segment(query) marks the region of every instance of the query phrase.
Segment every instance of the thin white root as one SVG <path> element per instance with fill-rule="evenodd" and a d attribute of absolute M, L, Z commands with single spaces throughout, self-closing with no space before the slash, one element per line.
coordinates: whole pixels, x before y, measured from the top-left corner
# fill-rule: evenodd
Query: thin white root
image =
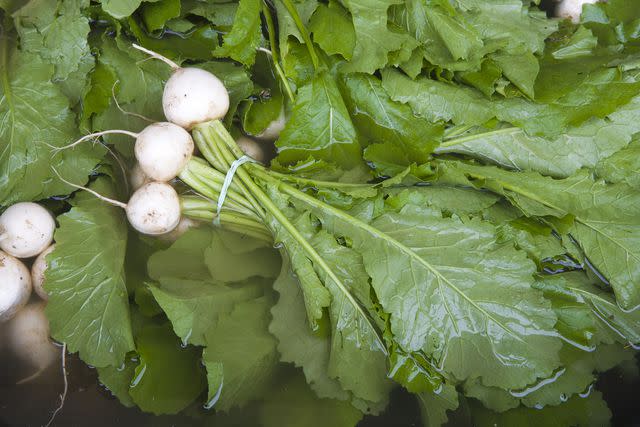
<path fill-rule="evenodd" d="M 45 427 L 49 427 L 52 423 L 57 415 L 59 411 L 63 409 L 68 389 L 68 383 L 66 367 L 66 343 L 63 343 L 62 348 L 62 367 L 63 379 L 64 385 L 63 392 L 60 396 L 60 403 L 53 413 L 51 417 L 45 426 Z"/>
<path fill-rule="evenodd" d="M 89 188 L 70 182 L 63 178 L 53 166 L 51 168 L 59 179 L 66 184 L 72 187 L 77 189 L 86 191 L 93 195 L 99 199 L 106 202 L 119 207 L 126 209 L 127 205 L 120 201 L 106 197 Z"/>
<path fill-rule="evenodd" d="M 59 147 L 52 146 L 48 144 L 47 145 L 57 151 L 60 151 L 71 148 L 89 139 L 93 138 L 97 138 L 104 135 L 113 134 L 122 134 L 130 136 L 137 139 L 138 134 L 136 133 L 124 130 L 106 130 L 104 131 L 98 132 L 90 134 L 84 136 L 72 143 L 65 146 Z"/>
<path fill-rule="evenodd" d="M 16 385 L 21 385 L 29 382 L 32 381 L 40 376 L 45 370 L 46 369 L 39 369 L 33 374 L 16 382 Z"/>
<path fill-rule="evenodd" d="M 123 162 L 117 154 L 109 147 L 105 144 L 104 146 L 105 148 L 108 152 L 115 160 L 117 162 L 121 172 L 124 182 L 127 195 L 129 192 L 129 183 L 128 174 L 125 166 Z"/>
<path fill-rule="evenodd" d="M 261 52 L 265 53 L 270 56 L 274 56 L 273 55 L 272 51 L 263 47 L 258 47 L 257 50 Z"/>
<path fill-rule="evenodd" d="M 179 69 L 181 68 L 178 64 L 171 60 L 157 53 L 134 43 L 134 44 L 131 45 L 136 49 L 141 51 L 147 54 L 151 57 L 162 61 L 169 65 L 174 71 Z"/>
<path fill-rule="evenodd" d="M 119 111 L 121 111 L 123 114 L 128 115 L 139 118 L 146 121 L 150 123 L 154 123 L 156 121 L 143 115 L 136 113 L 127 111 L 122 108 L 119 103 L 116 97 L 115 92 L 115 87 L 119 84 L 119 80 L 116 80 L 113 85 L 112 88 L 112 100 L 113 98 L 115 104 Z"/>

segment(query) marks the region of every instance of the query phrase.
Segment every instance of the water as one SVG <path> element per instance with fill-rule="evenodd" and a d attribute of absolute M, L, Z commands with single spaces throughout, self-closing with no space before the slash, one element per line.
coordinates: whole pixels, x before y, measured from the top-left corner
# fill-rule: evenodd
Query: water
<path fill-rule="evenodd" d="M 201 427 L 204 423 L 186 416 L 156 416 L 145 414 L 134 408 L 124 408 L 107 390 L 98 385 L 96 371 L 88 367 L 75 356 L 67 356 L 67 364 L 69 387 L 65 405 L 51 426 L 80 426 L 103 427 L 112 426 L 159 427 L 170 426 Z M 31 371 L 0 345 L 0 427 L 24 427 L 44 425 L 59 402 L 59 396 L 63 389 L 61 369 L 59 360 L 36 379 L 26 384 L 16 385 L 17 381 L 30 375 Z M 613 413 L 613 426 L 618 427 L 640 426 L 640 416 L 636 413 L 637 391 L 640 387 L 640 381 L 625 382 L 621 371 L 614 369 L 600 378 L 594 388 L 602 391 Z M 392 393 L 389 407 L 385 413 L 377 417 L 365 417 L 357 427 L 421 427 L 420 414 L 414 398 L 399 388 Z M 468 422 L 461 414 L 451 414 L 449 427 L 466 427 Z M 247 424 L 232 424 L 241 427 L 253 427 Z"/>

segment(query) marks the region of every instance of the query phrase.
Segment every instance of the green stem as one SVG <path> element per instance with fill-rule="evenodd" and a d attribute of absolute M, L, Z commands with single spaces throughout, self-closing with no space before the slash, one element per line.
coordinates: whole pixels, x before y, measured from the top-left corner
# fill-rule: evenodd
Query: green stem
<path fill-rule="evenodd" d="M 226 214 L 222 214 L 220 218 L 221 225 L 225 229 L 249 236 L 266 242 L 273 245 L 273 237 L 269 231 L 264 228 L 264 226 L 260 227 L 247 224 L 237 224 L 234 220 L 230 220 Z M 215 212 L 199 210 L 183 211 L 183 214 L 186 217 L 197 220 L 209 222 L 212 222 L 216 216 Z"/>
<path fill-rule="evenodd" d="M 496 135 L 507 134 L 522 132 L 521 128 L 513 127 L 507 127 L 509 128 L 498 129 L 498 130 L 465 136 L 457 138 L 449 139 L 441 144 L 438 148 L 435 149 L 436 153 L 441 152 L 445 152 L 448 150 L 443 150 L 443 148 L 449 147 L 462 144 L 470 141 L 477 140 Z"/>
<path fill-rule="evenodd" d="M 329 181 L 315 180 L 294 175 L 286 174 L 267 169 L 259 165 L 256 164 L 251 166 L 255 171 L 255 173 L 261 176 L 268 175 L 286 181 L 293 182 L 300 185 L 317 188 L 328 188 L 346 191 L 369 188 L 374 188 L 377 184 L 346 183 Z"/>
<path fill-rule="evenodd" d="M 194 190 L 214 202 L 218 200 L 222 188 L 222 184 L 212 181 L 205 180 L 201 175 L 190 170 L 185 169 L 180 173 L 179 178 L 186 184 Z M 233 190 L 229 189 L 227 193 L 227 203 L 234 203 L 253 213 L 255 213 L 251 204 L 240 194 Z"/>
<path fill-rule="evenodd" d="M 309 52 L 314 69 L 317 70 L 319 69 L 319 60 L 312 41 L 310 36 L 303 23 L 294 5 L 291 0 L 280 0 L 282 2 L 294 21 L 302 37 Z"/>
<path fill-rule="evenodd" d="M 198 210 L 216 212 L 217 208 L 216 201 L 208 200 L 198 196 L 188 196 L 182 195 L 180 199 L 181 201 L 182 210 L 186 210 L 190 211 L 194 210 Z M 248 209 L 243 206 L 238 204 L 232 200 L 227 200 L 224 205 L 222 211 L 224 212 L 229 211 L 234 212 L 248 218 L 250 218 L 261 223 L 262 219 L 253 211 Z"/>
<path fill-rule="evenodd" d="M 382 339 L 376 327 L 372 324 L 368 315 L 346 286 L 336 275 L 328 264 L 298 230 L 295 226 L 284 214 L 280 209 L 258 185 L 253 180 L 246 170 L 240 168 L 236 171 L 238 176 L 244 184 L 258 200 L 262 205 L 274 218 L 291 236 L 303 249 L 311 261 L 325 272 L 326 275 L 333 281 L 356 311 L 366 320 L 375 336 L 381 350 L 386 353 L 386 348 Z M 230 154 L 239 149 L 232 139 L 224 138 L 219 142 L 227 144 L 226 151 Z M 278 185 L 281 182 L 274 178 L 269 179 Z"/>
<path fill-rule="evenodd" d="M 270 51 L 276 73 L 280 80 L 290 101 L 293 102 L 295 99 L 294 95 L 287 78 L 280 65 L 280 58 L 275 33 L 275 27 L 269 6 L 265 3 L 263 3 L 263 14 L 265 18 L 271 51 Z"/>

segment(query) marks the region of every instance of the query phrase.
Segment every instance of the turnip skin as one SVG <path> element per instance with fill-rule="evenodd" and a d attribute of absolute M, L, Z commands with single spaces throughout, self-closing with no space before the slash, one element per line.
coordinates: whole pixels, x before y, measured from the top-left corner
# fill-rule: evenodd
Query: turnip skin
<path fill-rule="evenodd" d="M 31 274 L 25 265 L 18 259 L 0 250 L 0 322 L 6 321 L 12 318 L 27 302 L 31 294 L 32 287 Z"/>
<path fill-rule="evenodd" d="M 286 116 L 283 107 L 278 118 L 269 123 L 269 125 L 260 133 L 254 136 L 258 138 L 267 140 L 272 141 L 277 139 L 284 128 L 286 124 Z"/>
<path fill-rule="evenodd" d="M 9 346 L 12 350 L 22 361 L 27 363 L 37 369 L 36 373 L 27 379 L 32 379 L 56 361 L 60 353 L 58 348 L 52 343 L 49 337 L 50 333 L 49 323 L 44 310 L 46 302 L 37 302 L 28 305 L 21 309 L 9 323 L 7 327 L 7 335 Z"/>
<path fill-rule="evenodd" d="M 262 163 L 267 163 L 268 157 L 264 144 L 260 142 L 245 136 L 240 136 L 236 141 L 237 144 L 242 151 L 248 156 Z"/>
<path fill-rule="evenodd" d="M 129 181 L 130 187 L 132 192 L 134 192 L 144 185 L 152 181 L 142 170 L 139 164 L 137 163 L 129 170 Z"/>
<path fill-rule="evenodd" d="M 562 0 L 556 7 L 555 16 L 562 18 L 567 18 L 572 20 L 572 22 L 577 23 L 580 21 L 580 17 L 582 12 L 583 5 L 588 4 L 593 4 L 598 2 L 598 0 Z"/>
<path fill-rule="evenodd" d="M 55 227 L 55 222 L 53 217 L 48 210 L 36 203 L 30 202 L 21 202 L 13 205 L 6 209 L 4 213 L 0 216 L 0 249 L 13 256 L 20 258 L 29 258 L 38 255 L 51 244 Z"/>
<path fill-rule="evenodd" d="M 152 180 L 165 182 L 174 179 L 184 168 L 193 155 L 194 149 L 194 143 L 189 133 L 178 125 L 168 122 L 160 122 L 149 125 L 137 135 L 135 147 L 135 155 L 141 170 Z"/>
<path fill-rule="evenodd" d="M 165 85 L 162 100 L 165 117 L 171 122 L 188 130 L 200 123 L 221 119 L 225 116 L 229 108 L 229 95 L 222 82 L 215 76 L 209 72 L 198 68 L 179 68 L 174 72 Z"/>
<path fill-rule="evenodd" d="M 181 217 L 181 208 L 179 198 L 177 193 L 169 184 L 158 182 L 152 182 L 141 186 L 131 197 L 125 208 L 128 219 L 133 228 L 143 234 L 152 235 L 159 235 L 168 233 L 177 227 Z"/>
<path fill-rule="evenodd" d="M 45 278 L 45 272 L 48 267 L 46 260 L 46 256 L 52 252 L 55 248 L 55 244 L 50 246 L 37 257 L 33 264 L 31 268 L 31 274 L 33 290 L 42 300 L 47 301 L 48 299 L 48 295 L 43 286 Z"/>

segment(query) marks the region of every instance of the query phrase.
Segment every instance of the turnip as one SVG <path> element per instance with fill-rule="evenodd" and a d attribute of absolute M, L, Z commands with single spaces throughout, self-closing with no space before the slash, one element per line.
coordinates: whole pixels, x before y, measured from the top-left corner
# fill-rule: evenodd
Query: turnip
<path fill-rule="evenodd" d="M 173 73 L 165 85 L 162 100 L 164 113 L 167 120 L 189 130 L 197 124 L 223 118 L 229 109 L 229 95 L 221 80 L 208 71 L 191 67 L 183 68 L 169 59 L 150 50 L 134 44 L 133 47 L 146 53 L 152 57 L 161 60 L 171 66 Z"/>
<path fill-rule="evenodd" d="M 30 273 L 26 266 L 18 259 L 1 251 L 0 252 L 0 322 L 6 321 L 14 316 L 16 312 L 22 308 L 27 302 L 31 293 L 32 286 Z"/>
<path fill-rule="evenodd" d="M 181 217 L 181 210 L 179 198 L 177 192 L 169 185 L 165 183 L 151 182 L 143 186 L 134 193 L 125 208 L 129 222 L 136 230 L 144 234 L 157 235 L 168 233 L 175 229 L 179 222 Z"/>
<path fill-rule="evenodd" d="M 21 382 L 25 382 L 34 378 L 56 361 L 60 353 L 58 348 L 52 343 L 49 337 L 50 334 L 49 323 L 44 311 L 45 302 L 31 303 L 20 310 L 7 326 L 7 335 L 9 346 L 19 359 L 36 369 L 35 373 L 29 377 L 22 380 Z"/>
<path fill-rule="evenodd" d="M 262 163 L 266 163 L 268 160 L 268 154 L 266 149 L 265 144 L 261 143 L 250 138 L 245 136 L 240 136 L 236 141 L 237 144 L 244 153 L 248 156 Z"/>
<path fill-rule="evenodd" d="M 179 223 L 181 216 L 181 208 L 178 194 L 172 186 L 163 182 L 151 182 L 144 185 L 133 193 L 127 204 L 123 202 L 106 197 L 91 189 L 70 182 L 61 177 L 54 169 L 59 178 L 68 185 L 87 191 L 102 200 L 115 206 L 123 208 L 132 227 L 143 234 L 154 235 L 166 234 L 173 230 Z"/>
<path fill-rule="evenodd" d="M 122 130 L 108 130 L 86 135 L 74 142 L 64 147 L 57 147 L 56 150 L 68 149 L 87 140 L 109 134 L 122 134 L 130 136 L 136 139 L 134 153 L 142 172 L 152 180 L 165 182 L 174 179 L 184 168 L 193 155 L 194 149 L 194 144 L 190 134 L 181 127 L 169 122 L 157 122 L 146 127 L 139 133 Z"/>
<path fill-rule="evenodd" d="M 20 258 L 28 258 L 37 255 L 49 246 L 53 238 L 53 234 L 55 229 L 55 222 L 53 216 L 43 207 L 36 203 L 28 202 L 21 202 L 13 205 L 6 209 L 4 213 L 0 216 L 0 248 L 11 255 Z"/>
<path fill-rule="evenodd" d="M 286 124 L 286 119 L 283 106 L 277 119 L 270 122 L 268 126 L 260 133 L 254 136 L 261 139 L 272 140 L 277 139 L 284 128 Z"/>
<path fill-rule="evenodd" d="M 46 256 L 52 252 L 55 248 L 55 244 L 50 246 L 37 257 L 32 266 L 31 271 L 32 285 L 35 292 L 40 298 L 44 300 L 48 300 L 48 295 L 43 287 L 45 276 L 44 278 L 45 272 L 48 266 L 46 260 Z"/>
<path fill-rule="evenodd" d="M 555 15 L 558 17 L 571 19 L 575 23 L 579 22 L 583 7 L 583 5 L 597 3 L 599 0 L 563 0 L 556 6 Z"/>
<path fill-rule="evenodd" d="M 141 187 L 146 184 L 152 181 L 144 172 L 140 167 L 139 163 L 136 163 L 129 172 L 129 181 L 131 189 L 134 192 Z"/>

